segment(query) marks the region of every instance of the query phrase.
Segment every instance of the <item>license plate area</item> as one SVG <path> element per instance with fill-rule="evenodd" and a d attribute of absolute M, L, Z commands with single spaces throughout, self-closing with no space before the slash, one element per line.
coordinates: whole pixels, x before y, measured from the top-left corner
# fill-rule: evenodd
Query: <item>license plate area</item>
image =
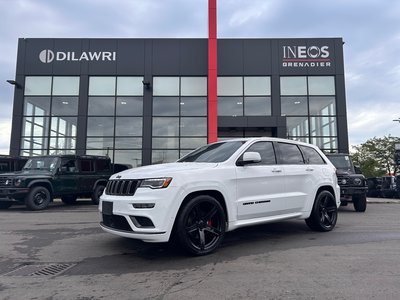
<path fill-rule="evenodd" d="M 108 215 L 112 215 L 113 213 L 113 202 L 103 201 L 102 204 L 102 214 Z"/>

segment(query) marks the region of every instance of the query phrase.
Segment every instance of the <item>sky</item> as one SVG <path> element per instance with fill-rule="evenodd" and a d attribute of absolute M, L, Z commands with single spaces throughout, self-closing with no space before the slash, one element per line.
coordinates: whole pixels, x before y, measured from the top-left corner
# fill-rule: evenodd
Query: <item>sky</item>
<path fill-rule="evenodd" d="M 344 39 L 344 57 L 349 141 L 349 145 L 358 145 L 373 137 L 381 137 L 389 135 L 400 137 L 400 122 L 392 121 L 400 118 L 400 1 L 395 0 L 223 0 L 217 0 L 217 38 L 323 38 L 339 37 Z M 18 38 L 207 38 L 208 32 L 207 24 L 208 0 L 0 0 L 0 154 L 9 154 L 14 87 L 5 81 L 15 77 Z"/>

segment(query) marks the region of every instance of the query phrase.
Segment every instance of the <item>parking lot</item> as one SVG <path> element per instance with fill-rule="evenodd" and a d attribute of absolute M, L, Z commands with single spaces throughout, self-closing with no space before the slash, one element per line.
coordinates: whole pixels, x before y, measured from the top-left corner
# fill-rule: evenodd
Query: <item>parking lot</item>
<path fill-rule="evenodd" d="M 88 201 L 81 201 L 75 206 L 66 206 L 56 200 L 46 211 L 32 212 L 19 205 L 0 212 L 0 299 L 105 299 L 111 297 L 115 299 L 343 299 L 398 299 L 400 292 L 400 228 L 399 223 L 400 201 L 385 201 L 369 203 L 366 213 L 356 213 L 351 205 L 340 208 L 337 226 L 332 232 L 320 233 L 310 231 L 303 221 L 291 221 L 246 228 L 228 233 L 221 247 L 212 255 L 201 257 L 188 257 L 172 244 L 148 244 L 107 234 L 100 229 L 97 208 Z"/>

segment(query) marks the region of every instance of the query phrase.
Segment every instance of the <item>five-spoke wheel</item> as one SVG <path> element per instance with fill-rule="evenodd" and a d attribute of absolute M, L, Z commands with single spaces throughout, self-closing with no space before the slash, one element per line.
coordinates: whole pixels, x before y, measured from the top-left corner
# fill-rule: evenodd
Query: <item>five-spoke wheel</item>
<path fill-rule="evenodd" d="M 319 231 L 331 231 L 335 227 L 337 220 L 338 211 L 335 199 L 333 195 L 328 191 L 321 191 L 316 197 L 312 211 L 310 217 L 306 221 L 307 224 L 311 229 Z"/>

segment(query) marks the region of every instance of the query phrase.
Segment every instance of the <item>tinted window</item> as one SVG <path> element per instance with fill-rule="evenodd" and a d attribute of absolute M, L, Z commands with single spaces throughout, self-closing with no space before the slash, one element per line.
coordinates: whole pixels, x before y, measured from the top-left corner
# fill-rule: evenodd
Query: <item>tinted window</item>
<path fill-rule="evenodd" d="M 303 157 L 298 146 L 294 144 L 282 143 L 278 143 L 278 146 L 280 154 L 280 163 L 283 164 L 304 164 L 304 163 Z"/>
<path fill-rule="evenodd" d="M 190 153 L 177 162 L 212 162 L 216 163 L 218 162 L 222 162 L 226 160 L 243 145 L 244 142 L 240 141 L 233 142 L 224 142 L 211 144 L 200 148 Z"/>
<path fill-rule="evenodd" d="M 257 163 L 258 164 L 269 165 L 276 164 L 276 160 L 275 153 L 272 142 L 257 142 L 249 147 L 246 151 L 247 152 L 257 152 L 260 154 L 261 158 L 261 162 Z"/>
<path fill-rule="evenodd" d="M 316 150 L 310 147 L 302 146 L 301 147 L 302 151 L 305 156 L 306 163 L 311 164 L 325 164 L 325 162 L 324 160 Z"/>
<path fill-rule="evenodd" d="M 81 171 L 84 172 L 91 172 L 93 171 L 93 167 L 91 161 L 91 160 L 84 159 L 82 160 L 81 161 Z"/>
<path fill-rule="evenodd" d="M 74 159 L 63 159 L 61 165 L 61 169 L 63 172 L 67 172 L 71 173 L 78 172 L 78 170 L 76 166 L 76 160 Z"/>
<path fill-rule="evenodd" d="M 96 167 L 96 171 L 107 171 L 111 169 L 111 166 L 109 161 L 107 160 L 96 160 L 95 163 Z"/>

